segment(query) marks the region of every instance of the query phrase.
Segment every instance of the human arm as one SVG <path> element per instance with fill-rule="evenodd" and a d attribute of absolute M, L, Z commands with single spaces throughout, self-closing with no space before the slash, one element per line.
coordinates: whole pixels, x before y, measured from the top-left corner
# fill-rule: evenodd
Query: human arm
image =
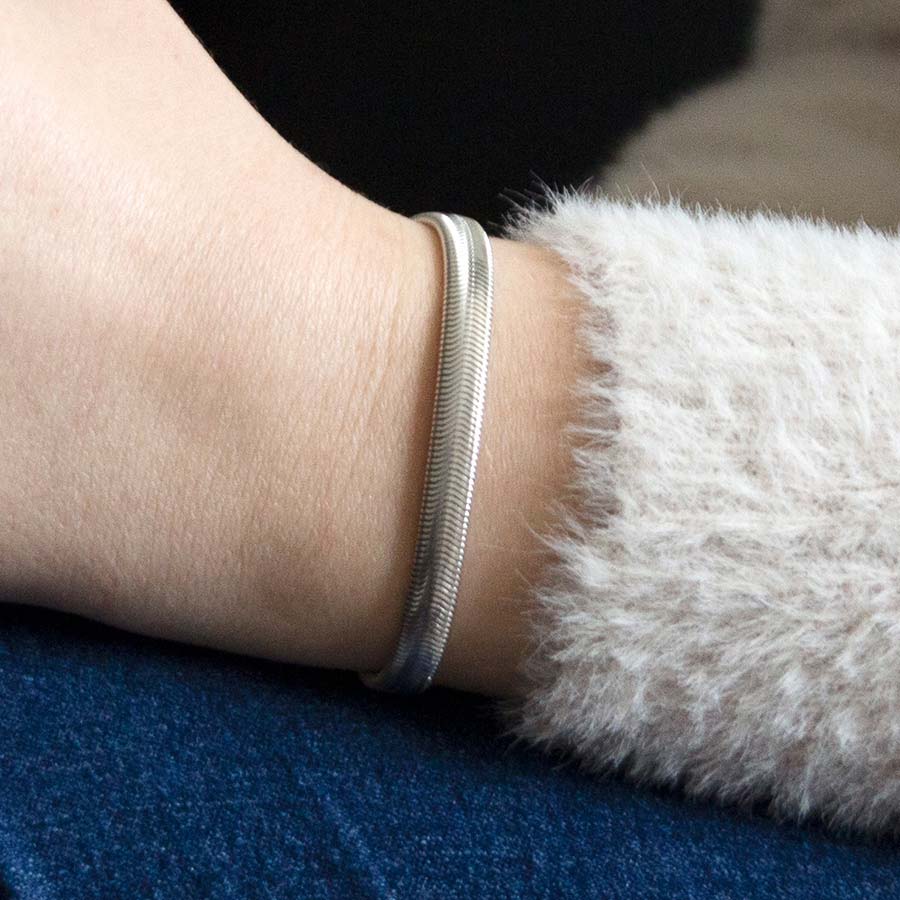
<path fill-rule="evenodd" d="M 105 4 L 85 2 L 6 4 L 2 53 L 0 216 L 1 327 L 6 354 L 0 373 L 4 428 L 0 458 L 2 585 L 9 596 L 61 607 L 136 631 L 313 665 L 365 669 L 378 667 L 393 649 L 410 568 L 430 421 L 440 310 L 440 252 L 431 230 L 376 206 L 341 186 L 280 139 L 235 90 L 162 0 Z M 540 565 L 547 501 L 562 493 L 568 372 L 574 353 L 570 300 L 561 263 L 544 251 L 498 240 L 496 316 L 484 440 L 463 585 L 440 682 L 490 693 L 509 693 L 526 636 L 520 620 L 525 594 Z"/>
<path fill-rule="evenodd" d="M 586 333 L 596 357 L 617 373 L 612 384 L 588 381 L 581 411 L 598 443 L 578 464 L 583 497 L 570 508 L 574 525 L 559 542 L 560 566 L 534 598 L 540 646 L 530 663 L 535 682 L 528 699 L 510 709 L 510 727 L 527 739 L 564 748 L 592 770 L 617 768 L 635 777 L 730 801 L 765 802 L 786 818 L 819 815 L 839 826 L 895 831 L 898 825 L 896 656 L 898 547 L 896 542 L 897 340 L 900 97 L 892 87 L 900 74 L 900 14 L 894 5 L 765 1 L 754 52 L 744 70 L 659 112 L 599 176 L 596 199 L 567 201 L 550 216 L 530 218 L 521 237 L 542 242 L 566 255 L 594 312 Z M 612 517 L 596 509 L 615 497 Z M 755 213 L 733 218 L 721 206 Z"/>
<path fill-rule="evenodd" d="M 2 374 L 3 583 L 34 598 L 143 632 L 316 665 L 373 668 L 393 647 L 411 555 L 435 364 L 438 255 L 433 236 L 341 189 L 273 135 L 221 76 L 164 4 L 15 4 L 3 36 L 2 337 L 10 352 Z M 824 811 L 843 821 L 884 825 L 898 808 L 891 775 L 896 705 L 890 680 L 894 635 L 868 589 L 891 552 L 892 458 L 866 453 L 873 432 L 890 455 L 895 418 L 883 403 L 897 394 L 887 343 L 897 291 L 895 243 L 882 236 L 760 218 L 739 222 L 670 208 L 620 207 L 599 198 L 571 202 L 524 225 L 518 243 L 497 242 L 498 301 L 486 430 L 462 594 L 440 683 L 522 697 L 512 724 L 529 739 L 564 746 L 596 769 L 617 763 L 636 774 L 731 798 L 776 795 L 784 812 Z M 818 489 L 851 502 L 797 515 L 796 496 L 808 488 L 780 455 L 786 434 L 799 460 L 820 449 L 817 427 L 837 434 L 815 472 Z M 789 631 L 808 580 L 793 563 L 801 550 L 832 579 L 815 578 L 809 640 Z M 766 514 L 746 517 L 741 492 L 715 479 L 752 450 L 757 458 L 736 480 Z M 862 625 L 864 666 L 844 666 L 851 624 Z M 709 411 L 726 414 L 736 443 L 726 446 L 705 425 Z M 744 328 L 767 322 L 776 340 L 748 341 Z M 557 531 L 567 512 L 589 525 L 585 533 Z M 858 461 L 865 493 L 839 466 Z M 843 534 L 879 533 L 844 551 Z M 727 504 L 722 517 L 698 501 L 707 496 Z M 694 405 L 696 431 L 675 428 Z M 801 704 L 789 688 L 814 683 Z M 772 417 L 759 425 L 760 392 Z M 580 422 L 594 425 L 587 435 L 565 431 Z M 689 590 L 699 566 L 703 592 Z M 816 389 L 840 385 L 836 399 Z M 542 544 L 556 532 L 556 554 Z"/>

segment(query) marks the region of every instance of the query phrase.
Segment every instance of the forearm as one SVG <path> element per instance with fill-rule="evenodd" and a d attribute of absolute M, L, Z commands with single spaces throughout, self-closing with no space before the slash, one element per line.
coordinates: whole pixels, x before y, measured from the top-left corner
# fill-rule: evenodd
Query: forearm
<path fill-rule="evenodd" d="M 343 188 L 282 142 L 238 96 L 164 3 L 132 3 L 110 8 L 74 3 L 71 22 L 49 26 L 42 6 L 15 7 L 7 35 L 3 206 L 0 266 L 4 275 L 0 327 L 10 351 L 0 371 L 0 403 L 7 428 L 0 455 L 2 581 L 16 592 L 138 631 L 309 664 L 371 670 L 385 661 L 396 640 L 412 559 L 430 423 L 440 317 L 441 251 L 430 229 L 379 208 Z M 521 618 L 527 590 L 547 556 L 539 541 L 568 475 L 563 424 L 571 419 L 569 388 L 575 361 L 574 323 L 562 269 L 551 253 L 496 240 L 497 290 L 484 438 L 457 615 L 438 681 L 486 692 L 509 692 L 527 636 Z"/>
<path fill-rule="evenodd" d="M 242 228 L 230 236 L 228 222 L 241 220 L 238 210 L 218 227 L 217 246 L 203 256 L 214 271 L 164 279 L 173 293 L 150 292 L 131 299 L 111 322 L 85 321 L 81 337 L 58 309 L 13 323 L 20 352 L 7 362 L 6 419 L 18 423 L 7 436 L 4 475 L 7 488 L 6 579 L 24 586 L 41 586 L 50 600 L 128 628 L 311 664 L 366 669 L 383 663 L 395 642 L 410 568 L 426 456 L 440 315 L 439 248 L 422 226 L 398 220 L 367 223 L 363 203 L 334 238 L 356 248 L 373 247 L 372 260 L 355 259 L 363 273 L 332 272 L 341 289 L 319 287 L 341 303 L 316 306 L 309 265 L 299 271 L 292 248 L 303 244 L 305 223 L 280 191 L 278 209 L 248 237 Z M 545 554 L 538 541 L 565 479 L 564 435 L 572 333 L 558 263 L 532 248 L 497 241 L 496 315 L 483 448 L 457 615 L 439 681 L 489 692 L 507 690 L 525 636 L 520 617 L 524 595 Z M 50 332 L 64 352 L 35 360 L 34 349 Z M 397 230 L 393 236 L 359 233 L 369 227 Z M 325 259 L 342 252 L 322 245 Z M 21 391 L 25 371 L 32 390 Z"/>
<path fill-rule="evenodd" d="M 288 359 L 277 374 L 285 398 L 269 419 L 277 458 L 255 490 L 263 498 L 248 545 L 260 554 L 259 606 L 274 610 L 281 656 L 327 666 L 374 670 L 386 661 L 396 642 L 411 568 L 431 418 L 440 320 L 441 251 L 430 228 L 403 220 L 390 222 L 402 234 L 385 243 L 397 253 L 378 257 L 390 265 L 373 288 L 348 294 L 348 310 L 331 326 L 334 332 L 315 343 L 302 307 L 294 304 L 281 323 L 289 347 L 315 349 L 337 340 L 345 347 L 336 357 L 347 362 L 317 385 L 298 360 Z M 549 530 L 554 505 L 564 495 L 570 458 L 565 425 L 573 419 L 572 379 L 578 368 L 571 293 L 561 263 L 547 251 L 506 241 L 494 241 L 497 275 L 494 324 L 485 425 L 461 588 L 450 639 L 437 681 L 487 693 L 510 693 L 528 636 L 523 618 L 530 586 L 549 556 L 541 542 Z M 316 622 L 327 627 L 310 653 L 297 654 Z M 361 213 L 354 217 L 354 228 L 378 228 Z M 355 246 L 365 246 L 366 233 L 353 237 Z"/>

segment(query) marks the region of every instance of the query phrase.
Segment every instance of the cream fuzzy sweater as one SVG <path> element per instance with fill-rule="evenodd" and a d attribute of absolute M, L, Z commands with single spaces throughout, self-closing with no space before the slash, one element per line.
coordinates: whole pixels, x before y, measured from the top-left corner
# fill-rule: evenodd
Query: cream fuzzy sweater
<path fill-rule="evenodd" d="M 582 341 L 601 366 L 578 386 L 581 413 L 577 492 L 565 530 L 551 536 L 559 564 L 533 590 L 534 647 L 525 665 L 530 688 L 526 699 L 500 707 L 515 734 L 544 746 L 561 748 L 593 771 L 613 770 L 728 801 L 768 801 L 774 814 L 795 818 L 817 815 L 841 827 L 900 830 L 900 236 L 900 4 L 870 0 L 783 0 L 766 5 L 753 59 L 740 75 L 691 96 L 653 120 L 601 177 L 598 191 L 558 197 L 552 210 L 524 216 L 516 233 L 561 252 L 583 299 Z"/>

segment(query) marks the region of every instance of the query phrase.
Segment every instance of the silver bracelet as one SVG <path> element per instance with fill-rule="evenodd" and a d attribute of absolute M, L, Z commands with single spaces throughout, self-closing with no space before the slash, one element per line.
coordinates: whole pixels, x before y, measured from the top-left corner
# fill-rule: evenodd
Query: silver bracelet
<path fill-rule="evenodd" d="M 484 411 L 491 329 L 493 290 L 493 263 L 489 238 L 478 223 L 464 216 L 430 212 L 414 217 L 434 227 L 440 235 L 444 260 L 444 293 L 437 381 L 423 495 L 411 582 L 407 595 L 398 645 L 390 662 L 380 671 L 360 674 L 368 687 L 400 693 L 417 693 L 425 690 L 432 682 L 446 646 L 457 599 L 471 507 Z"/>

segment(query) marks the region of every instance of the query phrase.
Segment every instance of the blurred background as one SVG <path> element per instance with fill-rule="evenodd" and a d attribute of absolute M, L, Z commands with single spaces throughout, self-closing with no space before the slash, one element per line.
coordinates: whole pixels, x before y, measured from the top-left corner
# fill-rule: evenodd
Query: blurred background
<path fill-rule="evenodd" d="M 605 0 L 559 4 L 521 0 L 514 3 L 454 2 L 329 3 L 306 0 L 245 0 L 237 5 L 205 0 L 174 0 L 174 5 L 227 74 L 284 137 L 337 178 L 381 204 L 409 215 L 427 208 L 449 209 L 476 217 L 496 231 L 512 203 L 541 191 L 542 185 L 580 184 L 614 154 L 616 146 L 655 109 L 667 104 L 686 91 L 738 67 L 748 51 L 756 0 Z"/>

